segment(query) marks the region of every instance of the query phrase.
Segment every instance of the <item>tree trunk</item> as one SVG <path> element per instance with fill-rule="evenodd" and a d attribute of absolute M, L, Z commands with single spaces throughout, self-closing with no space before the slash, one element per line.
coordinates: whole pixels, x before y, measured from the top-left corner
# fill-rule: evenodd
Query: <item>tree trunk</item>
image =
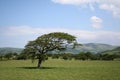
<path fill-rule="evenodd" d="M 38 68 L 41 68 L 42 59 L 40 57 L 38 60 Z"/>

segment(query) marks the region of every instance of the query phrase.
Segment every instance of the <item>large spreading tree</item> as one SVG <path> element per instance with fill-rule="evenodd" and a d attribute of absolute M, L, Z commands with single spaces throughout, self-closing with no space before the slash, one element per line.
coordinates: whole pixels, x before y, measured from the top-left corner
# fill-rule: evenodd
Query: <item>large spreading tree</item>
<path fill-rule="evenodd" d="M 72 44 L 76 45 L 76 37 L 67 33 L 58 32 L 54 32 L 54 33 L 45 34 L 39 37 L 35 40 L 33 41 L 29 41 L 27 45 L 25 46 L 25 50 L 30 51 L 28 52 L 32 53 L 32 56 L 35 57 L 37 56 L 38 60 L 38 68 L 42 67 L 41 66 L 42 61 L 45 59 L 46 55 L 49 51 L 57 50 L 61 50 L 59 51 L 66 49 L 68 45 Z"/>

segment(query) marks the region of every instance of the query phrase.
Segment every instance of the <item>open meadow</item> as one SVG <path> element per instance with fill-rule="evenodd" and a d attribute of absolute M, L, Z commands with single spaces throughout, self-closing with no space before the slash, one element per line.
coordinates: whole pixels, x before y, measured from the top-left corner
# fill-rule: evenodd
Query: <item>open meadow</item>
<path fill-rule="evenodd" d="M 36 68 L 37 62 L 36 60 L 34 63 L 31 63 L 31 60 L 14 60 L 4 61 L 0 61 L 0 80 L 120 80 L 120 61 L 86 61 L 70 60 L 72 61 L 66 60 L 67 61 L 60 59 L 50 59 L 42 63 L 43 68 L 41 69 Z"/>

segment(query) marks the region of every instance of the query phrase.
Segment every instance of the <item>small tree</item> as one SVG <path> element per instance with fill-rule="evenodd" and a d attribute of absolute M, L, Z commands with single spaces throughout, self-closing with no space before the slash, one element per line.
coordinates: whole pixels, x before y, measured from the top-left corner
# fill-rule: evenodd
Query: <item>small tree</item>
<path fill-rule="evenodd" d="M 25 49 L 27 49 L 31 52 L 32 52 L 33 55 L 37 56 L 38 60 L 38 68 L 42 67 L 41 66 L 42 61 L 44 60 L 47 52 L 52 51 L 56 49 L 58 50 L 62 50 L 66 49 L 69 44 L 73 44 L 76 43 L 76 37 L 66 33 L 59 32 L 55 32 L 53 33 L 45 34 L 39 37 L 35 40 L 34 41 L 30 41 L 25 47 Z"/>
<path fill-rule="evenodd" d="M 0 54 L 0 62 L 3 58 L 3 54 Z"/>
<path fill-rule="evenodd" d="M 12 53 L 7 53 L 7 55 L 6 53 L 4 57 L 8 59 L 8 61 L 11 57 L 12 59 Z"/>
<path fill-rule="evenodd" d="M 67 60 L 72 60 L 72 54 L 70 53 L 63 53 L 62 55 L 62 59 Z"/>
<path fill-rule="evenodd" d="M 80 53 L 75 55 L 74 58 L 77 60 L 86 60 L 87 59 L 87 55 L 86 57 L 85 52 L 80 52 Z"/>
<path fill-rule="evenodd" d="M 85 55 L 87 60 L 91 59 L 92 55 L 92 53 L 90 52 L 86 52 Z"/>
<path fill-rule="evenodd" d="M 52 54 L 52 59 L 59 59 L 60 55 L 58 54 Z"/>

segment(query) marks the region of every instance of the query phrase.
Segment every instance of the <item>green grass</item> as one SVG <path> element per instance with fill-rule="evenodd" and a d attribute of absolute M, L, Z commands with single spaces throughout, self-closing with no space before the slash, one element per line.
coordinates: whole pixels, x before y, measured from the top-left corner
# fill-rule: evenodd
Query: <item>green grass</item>
<path fill-rule="evenodd" d="M 37 62 L 36 60 L 35 63 L 31 63 L 31 60 L 16 60 L 4 61 L 0 61 L 0 80 L 120 80 L 120 61 L 76 61 L 74 60 L 70 61 L 66 61 L 58 59 L 49 59 L 49 60 L 44 62 L 42 65 L 43 65 L 43 69 L 38 69 L 36 68 Z"/>

